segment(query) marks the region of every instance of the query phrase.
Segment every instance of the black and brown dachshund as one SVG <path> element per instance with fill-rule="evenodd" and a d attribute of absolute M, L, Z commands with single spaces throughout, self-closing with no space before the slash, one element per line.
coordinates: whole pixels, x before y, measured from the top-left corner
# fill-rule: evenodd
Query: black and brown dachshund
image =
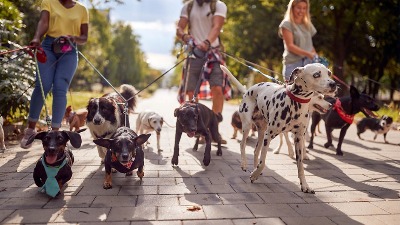
<path fill-rule="evenodd" d="M 128 176 L 131 176 L 134 169 L 138 169 L 137 174 L 140 179 L 142 179 L 144 175 L 143 169 L 144 165 L 144 152 L 141 146 L 147 141 L 151 134 L 145 134 L 137 135 L 134 131 L 127 127 L 120 127 L 112 136 L 111 138 L 101 138 L 93 140 L 94 143 L 98 145 L 107 149 L 107 151 L 104 162 L 106 175 L 103 185 L 103 189 L 108 189 L 112 188 L 112 168 L 119 172 L 124 173 Z"/>
<path fill-rule="evenodd" d="M 85 128 L 77 132 L 65 131 L 56 131 L 54 130 L 41 132 L 31 136 L 26 144 L 32 143 L 36 139 L 41 139 L 44 150 L 44 154 L 38 161 L 34 169 L 33 176 L 35 184 L 39 187 L 42 187 L 45 193 L 53 197 L 59 194 L 64 184 L 70 180 L 72 176 L 72 170 L 71 168 L 74 161 L 74 157 L 71 151 L 67 146 L 68 140 L 74 148 L 80 148 L 82 141 L 81 137 L 79 133 L 85 130 Z M 56 181 L 58 185 L 53 185 L 52 181 Z"/>

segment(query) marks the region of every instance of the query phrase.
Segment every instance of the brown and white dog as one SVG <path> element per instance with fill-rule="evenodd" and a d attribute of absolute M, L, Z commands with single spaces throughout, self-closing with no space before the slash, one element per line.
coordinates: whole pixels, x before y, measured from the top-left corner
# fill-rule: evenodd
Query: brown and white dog
<path fill-rule="evenodd" d="M 86 118 L 88 113 L 87 109 L 80 109 L 76 111 L 73 111 L 71 106 L 68 106 L 66 109 L 64 117 L 67 123 L 68 125 L 69 123 L 70 131 L 72 131 L 74 127 L 75 128 L 75 132 L 81 129 L 79 128 L 83 126 L 84 126 L 86 122 Z"/>
<path fill-rule="evenodd" d="M 120 92 L 121 96 L 117 93 L 113 92 L 113 93 L 106 94 L 99 98 L 94 98 L 90 99 L 88 103 L 87 108 L 88 113 L 86 119 L 86 124 L 89 129 L 92 136 L 94 140 L 101 138 L 111 138 L 116 131 L 119 127 L 125 126 L 129 127 L 129 121 L 128 116 L 129 112 L 134 111 L 136 104 L 136 89 L 132 85 L 124 84 L 120 88 Z M 98 145 L 98 153 L 103 163 L 107 150 L 107 149 L 103 147 Z M 124 107 L 124 99 L 127 100 L 128 110 L 124 113 L 125 108 Z"/>

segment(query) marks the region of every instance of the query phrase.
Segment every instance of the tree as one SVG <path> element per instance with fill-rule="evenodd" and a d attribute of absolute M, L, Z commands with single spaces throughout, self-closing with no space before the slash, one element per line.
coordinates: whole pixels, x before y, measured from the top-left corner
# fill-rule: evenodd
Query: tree
<path fill-rule="evenodd" d="M 126 25 L 121 22 L 119 22 L 113 26 L 113 32 L 114 36 L 112 42 L 112 48 L 110 58 L 110 81 L 115 85 L 119 84 L 128 83 L 132 84 L 137 87 L 145 85 L 142 83 L 144 75 L 148 72 L 148 64 L 144 60 L 144 54 L 140 48 L 140 44 L 138 40 L 138 36 L 134 35 L 131 25 Z"/>

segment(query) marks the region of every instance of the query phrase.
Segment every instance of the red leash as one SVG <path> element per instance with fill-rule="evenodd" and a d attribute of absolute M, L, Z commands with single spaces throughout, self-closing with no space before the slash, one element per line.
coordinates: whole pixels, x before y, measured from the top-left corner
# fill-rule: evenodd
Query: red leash
<path fill-rule="evenodd" d="M 21 51 L 25 51 L 27 53 L 32 57 L 34 58 L 35 54 L 38 61 L 42 63 L 45 63 L 47 59 L 45 52 L 42 47 L 26 46 L 18 49 L 17 49 L 5 51 L 0 52 L 0 56 L 8 54 L 15 52 Z"/>
<path fill-rule="evenodd" d="M 336 80 L 338 81 L 349 89 L 350 89 L 350 86 L 336 76 L 332 74 L 332 77 Z"/>

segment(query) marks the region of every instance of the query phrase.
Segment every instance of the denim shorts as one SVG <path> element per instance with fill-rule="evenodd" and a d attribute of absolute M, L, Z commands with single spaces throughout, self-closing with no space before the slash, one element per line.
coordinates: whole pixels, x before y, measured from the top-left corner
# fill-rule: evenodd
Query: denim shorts
<path fill-rule="evenodd" d="M 284 64 L 283 67 L 283 72 L 282 72 L 284 76 L 285 81 L 287 81 L 289 80 L 292 73 L 294 69 L 298 67 L 302 67 L 308 64 L 312 63 L 312 60 L 306 57 L 294 63 L 288 64 Z"/>

